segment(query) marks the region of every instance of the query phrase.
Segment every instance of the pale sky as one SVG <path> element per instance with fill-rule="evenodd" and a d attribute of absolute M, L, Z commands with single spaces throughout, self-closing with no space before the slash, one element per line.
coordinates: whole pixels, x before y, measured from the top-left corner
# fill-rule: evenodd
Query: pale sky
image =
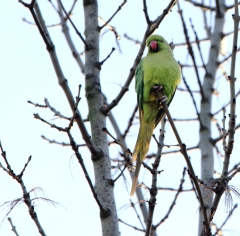
<path fill-rule="evenodd" d="M 24 174 L 23 179 L 28 191 L 34 188 L 41 188 L 44 192 L 38 191 L 36 196 L 48 198 L 60 204 L 55 207 L 43 201 L 35 201 L 35 207 L 39 220 L 47 235 L 58 236 L 101 235 L 101 227 L 99 219 L 99 211 L 80 166 L 70 147 L 63 147 L 59 145 L 50 144 L 42 139 L 41 135 L 60 142 L 68 142 L 67 135 L 51 128 L 33 117 L 33 113 L 38 113 L 41 117 L 52 123 L 66 127 L 68 122 L 53 117 L 53 113 L 46 109 L 37 108 L 27 103 L 28 100 L 36 103 L 43 104 L 45 98 L 59 111 L 70 118 L 71 114 L 65 95 L 60 87 L 44 43 L 36 27 L 22 21 L 22 17 L 33 23 L 31 13 L 17 1 L 0 1 L 0 36 L 1 40 L 0 47 L 0 139 L 11 166 L 16 174 L 20 173 L 30 154 L 32 159 Z M 140 47 L 123 37 L 125 33 L 131 37 L 141 41 L 146 28 L 145 18 L 142 9 L 142 1 L 129 0 L 110 24 L 114 26 L 121 37 L 119 41 L 121 52 L 116 48 L 110 59 L 106 61 L 102 68 L 101 73 L 102 90 L 110 102 L 114 99 L 124 83 L 138 51 Z M 193 193 L 183 193 L 178 197 L 176 205 L 169 218 L 159 229 L 158 234 L 172 236 L 178 235 L 191 236 L 196 234 L 198 226 L 198 206 L 196 198 Z M 49 29 L 53 41 L 56 47 L 58 58 L 73 94 L 77 95 L 79 83 L 83 85 L 79 107 L 83 118 L 87 117 L 88 111 L 84 91 L 84 77 L 74 60 L 59 26 Z M 181 154 L 171 154 L 163 157 L 159 169 L 165 169 L 159 177 L 159 186 L 178 188 L 185 162 Z M 175 6 L 173 11 L 165 18 L 156 33 L 164 36 L 168 42 L 180 43 L 185 41 L 179 16 Z M 129 202 L 129 198 L 124 181 L 120 178 L 116 184 L 115 193 L 120 219 L 138 227 L 141 227 Z M 15 207 L 7 217 L 11 218 L 20 236 L 39 235 L 37 228 L 29 215 L 25 203 Z M 123 132 L 127 126 L 128 122 L 136 103 L 136 97 L 133 81 L 129 90 L 116 108 L 112 111 Z M 0 168 L 0 205 L 7 201 L 13 200 L 22 196 L 21 186 Z M 196 117 L 190 96 L 186 93 L 178 91 L 170 108 L 173 118 Z M 184 123 L 176 122 L 177 127 L 183 141 L 189 147 L 197 145 L 199 137 L 198 131 L 199 127 L 195 122 Z M 205 33 L 202 29 L 202 12 L 194 12 L 190 3 L 180 2 L 188 25 L 191 16 L 199 37 L 204 39 Z M 155 212 L 154 224 L 164 217 L 176 193 L 168 192 L 160 192 Z M 213 112 L 219 109 L 228 102 L 229 86 L 222 76 L 214 84 L 221 94 L 213 99 Z M 112 47 L 117 47 L 113 33 L 103 29 L 100 44 L 100 60 L 104 59 L 109 53 Z M 47 25 L 59 24 L 59 18 L 49 1 L 38 1 Z M 123 1 L 100 0 L 99 5 L 99 16 L 107 20 Z M 224 236 L 231 235 L 240 235 L 240 228 L 239 224 L 240 212 L 237 208 L 225 227 Z M 147 1 L 151 20 L 161 13 L 169 1 Z M 9 208 L 1 208 L 0 215 L 0 235 L 7 236 L 13 236 L 9 222 L 4 218 Z M 82 34 L 84 33 L 82 2 L 78 0 L 72 19 Z M 174 52 L 176 60 L 187 64 L 191 62 L 190 57 L 186 55 L 186 47 L 175 47 Z M 136 119 L 128 135 L 127 142 L 129 148 L 133 150 L 138 130 L 138 123 Z M 90 175 L 94 182 L 91 156 L 85 147 L 80 150 Z M 222 198 L 214 220 L 219 225 L 224 221 L 227 215 Z M 200 176 L 200 151 L 189 152 L 196 174 Z M 239 134 L 236 133 L 235 148 L 232 157 L 231 167 L 239 161 Z M 144 234 L 119 223 L 120 231 L 122 236 Z M 177 143 L 169 124 L 167 124 L 165 144 L 172 145 Z M 198 86 L 194 73 L 184 71 L 191 89 L 197 90 Z M 73 39 L 79 53 L 83 51 L 84 47 L 81 41 L 69 25 Z M 231 16 L 232 12 L 229 12 L 226 17 L 225 33 L 233 30 Z M 144 180 L 149 187 L 151 182 L 150 175 L 145 169 L 141 171 L 140 181 Z M 110 155 L 112 159 L 119 156 L 120 147 L 115 145 L 110 147 Z M 75 126 L 72 131 L 76 142 L 82 145 L 83 139 Z M 215 151 L 215 170 L 221 171 L 222 161 L 217 156 Z M 202 47 L 206 63 L 209 44 L 205 42 Z M 231 185 L 239 187 L 239 175 L 232 180 Z M 188 175 L 183 189 L 191 188 Z M 153 141 L 149 153 L 153 153 L 157 146 Z M 126 172 L 128 191 L 131 185 L 129 176 Z M 227 41 L 229 53 L 231 50 L 231 37 Z M 145 199 L 149 199 L 149 193 L 143 189 Z M 219 136 L 215 127 L 212 132 L 214 137 Z M 230 60 L 226 65 L 227 74 L 229 72 Z M 221 125 L 222 114 L 218 115 L 218 121 Z M 193 32 L 189 29 L 190 38 L 194 39 Z M 236 91 L 240 89 L 240 84 L 237 80 Z M 114 133 L 109 122 L 107 127 Z M 182 81 L 179 87 L 185 88 Z M 132 202 L 137 203 L 137 199 L 133 198 Z M 0 159 L 1 163 L 5 166 L 4 160 Z M 234 197 L 234 204 L 239 201 Z M 199 97 L 195 97 L 199 105 Z M 158 127 L 154 133 L 158 135 Z M 200 70 L 201 78 L 204 73 Z M 236 77 L 240 74 L 238 69 Z M 166 147 L 163 151 L 169 151 Z M 237 64 L 239 69 L 239 58 Z M 69 9 L 70 5 L 65 7 Z"/>

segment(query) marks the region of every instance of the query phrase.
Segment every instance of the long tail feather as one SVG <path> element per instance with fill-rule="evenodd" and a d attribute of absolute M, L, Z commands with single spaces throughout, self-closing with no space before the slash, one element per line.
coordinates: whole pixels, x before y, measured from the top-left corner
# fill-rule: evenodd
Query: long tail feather
<path fill-rule="evenodd" d="M 140 159 L 140 155 L 138 155 L 136 165 L 135 173 L 132 185 L 132 187 L 130 195 L 132 197 L 134 195 L 138 182 L 138 177 L 140 170 L 141 166 L 141 162 L 142 163 Z"/>
<path fill-rule="evenodd" d="M 155 124 L 154 120 L 148 123 L 148 122 L 143 119 L 141 119 L 140 124 L 139 132 L 136 144 L 134 150 L 132 158 L 133 163 L 136 159 L 136 166 L 134 178 L 132 185 L 131 194 L 129 195 L 133 196 L 135 192 L 137 185 L 138 181 L 138 177 L 140 170 L 141 165 L 148 151 L 150 142 L 154 128 Z"/>

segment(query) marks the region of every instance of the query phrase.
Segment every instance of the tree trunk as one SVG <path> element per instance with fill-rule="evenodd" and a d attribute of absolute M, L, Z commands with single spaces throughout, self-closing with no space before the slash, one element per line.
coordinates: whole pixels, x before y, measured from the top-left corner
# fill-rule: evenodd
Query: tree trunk
<path fill-rule="evenodd" d="M 89 118 L 91 125 L 91 133 L 94 144 L 102 151 L 102 155 L 92 157 L 95 175 L 95 190 L 103 206 L 111 211 L 110 215 L 106 217 L 101 214 L 102 234 L 104 236 L 115 236 L 119 235 L 118 220 L 114 196 L 113 187 L 110 182 L 111 178 L 111 166 L 108 149 L 108 144 L 106 135 L 101 129 L 106 126 L 106 117 L 101 113 L 100 109 L 103 105 L 103 96 L 101 91 L 100 78 L 100 69 L 96 66 L 99 61 L 99 41 L 98 18 L 98 6 L 96 0 L 84 0 L 83 2 L 85 19 L 85 33 L 87 45 L 85 56 L 85 66 L 86 94 L 89 110 Z"/>
<path fill-rule="evenodd" d="M 211 42 L 210 43 L 209 57 L 208 62 L 206 66 L 207 71 L 204 77 L 203 88 L 205 99 L 201 103 L 201 110 L 200 117 L 203 127 L 200 131 L 200 142 L 199 144 L 201 152 L 201 178 L 205 183 L 209 180 L 213 178 L 214 158 L 213 151 L 213 147 L 210 141 L 211 137 L 211 115 L 212 101 L 213 87 L 215 79 L 216 72 L 218 68 L 218 57 L 220 50 L 220 45 L 222 38 L 222 34 L 224 22 L 225 6 L 225 0 L 219 0 L 219 11 L 216 11 L 215 22 L 213 32 L 210 38 Z M 211 192 L 205 188 L 201 188 L 203 195 L 205 204 L 208 210 L 210 210 L 213 196 Z M 201 212 L 200 211 L 199 222 L 199 231 L 198 235 L 202 236 L 203 228 L 203 222 L 204 220 Z"/>

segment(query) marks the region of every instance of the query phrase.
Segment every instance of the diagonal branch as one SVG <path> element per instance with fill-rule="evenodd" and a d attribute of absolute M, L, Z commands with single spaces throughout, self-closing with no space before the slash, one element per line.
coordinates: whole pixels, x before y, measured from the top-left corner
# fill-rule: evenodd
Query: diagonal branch
<path fill-rule="evenodd" d="M 190 43 L 187 29 L 185 21 L 183 17 L 182 10 L 180 9 L 180 5 L 178 2 L 178 8 L 182 23 L 185 37 L 187 43 L 188 49 L 188 51 L 192 59 L 194 66 L 195 72 L 196 74 L 199 87 L 202 98 L 202 101 L 206 101 L 204 93 L 200 79 L 200 78 L 196 62 L 194 54 L 192 47 Z"/>
<path fill-rule="evenodd" d="M 215 234 L 212 235 L 214 236 L 218 235 L 218 232 L 221 231 L 221 230 L 230 218 L 232 215 L 234 211 L 238 206 L 236 203 L 233 208 L 229 213 L 227 217 L 220 227 L 219 227 L 215 233 Z"/>
<path fill-rule="evenodd" d="M 182 76 L 184 83 L 192 99 L 192 101 L 194 105 L 196 112 L 200 125 L 200 129 L 204 128 L 203 127 L 202 120 L 201 122 L 200 114 L 197 107 L 196 102 L 193 95 L 191 90 L 188 84 L 187 83 L 187 82 L 184 76 Z"/>
<path fill-rule="evenodd" d="M 72 38 L 70 34 L 68 25 L 67 24 L 66 19 L 63 15 L 62 9 L 60 1 L 58 1 L 58 9 L 59 9 L 58 13 L 61 21 L 62 31 L 65 37 L 71 51 L 73 56 L 75 59 L 82 73 L 84 73 L 84 65 L 82 61 L 79 53 L 78 53 L 76 48 L 73 42 Z M 75 0 L 72 7 L 67 16 L 69 17 L 71 13 L 76 2 L 76 0 Z"/>
<path fill-rule="evenodd" d="M 163 10 L 163 13 L 152 22 L 151 22 L 152 24 L 151 29 L 148 33 L 148 36 L 154 32 L 159 26 L 162 21 L 169 12 L 171 12 L 172 9 L 178 1 L 179 0 L 171 0 L 167 7 Z"/>
<path fill-rule="evenodd" d="M 85 40 L 81 34 L 78 30 L 69 16 L 69 15 L 66 11 L 63 5 L 61 0 L 58 0 L 66 16 L 70 22 L 74 29 L 77 35 L 80 37 L 86 48 L 87 50 L 88 46 Z"/>
<path fill-rule="evenodd" d="M 172 211 L 174 206 L 176 205 L 176 201 L 179 195 L 183 190 L 182 187 L 183 189 L 183 184 L 185 181 L 184 176 L 185 178 L 186 171 L 186 167 L 184 167 L 182 175 L 182 179 L 180 180 L 180 184 L 176 194 L 172 203 L 167 213 L 161 221 L 155 225 L 154 226 L 155 229 L 161 225 L 161 224 L 165 222 L 165 221 L 169 216 L 171 212 Z M 191 191 L 193 190 L 192 188 Z"/>
<path fill-rule="evenodd" d="M 98 27 L 99 31 L 103 29 L 113 18 L 122 8 L 127 1 L 128 0 L 124 0 L 123 2 L 114 13 L 109 19 L 109 20 L 106 21 L 105 24 L 100 27 L 99 25 Z"/>
<path fill-rule="evenodd" d="M 115 50 L 114 46 L 111 50 L 111 51 L 108 55 L 103 61 L 99 62 L 96 63 L 96 67 L 100 69 L 101 69 L 101 67 L 107 59 L 109 59 L 111 55 Z"/>
<path fill-rule="evenodd" d="M 145 232 L 145 230 L 139 228 L 133 225 L 131 225 L 128 223 L 120 219 L 118 219 L 119 221 L 120 222 L 124 224 L 125 225 L 129 226 L 129 227 L 141 232 Z"/>
<path fill-rule="evenodd" d="M 14 235 L 19 236 L 18 232 L 17 234 L 16 226 L 14 226 L 14 225 L 11 218 L 9 216 L 8 220 L 12 228 L 12 231 L 16 234 Z"/>
<path fill-rule="evenodd" d="M 168 109 L 168 107 L 165 100 L 161 104 L 165 112 L 170 123 L 177 140 L 181 149 L 181 152 L 184 157 L 188 167 L 190 174 L 191 178 L 193 181 L 197 191 L 199 199 L 200 207 L 201 205 L 201 210 L 203 214 L 205 222 L 205 226 L 206 236 L 209 236 L 211 231 L 208 219 L 207 214 L 204 203 L 203 197 L 199 186 L 198 181 L 191 163 L 186 150 L 186 145 L 183 143 L 182 142 L 174 123 Z M 162 98 L 162 93 L 160 90 L 156 90 L 156 93 L 159 98 L 160 102 Z"/>
<path fill-rule="evenodd" d="M 70 143 L 77 159 L 78 159 L 79 163 L 81 166 L 88 183 L 90 187 L 94 197 L 100 209 L 100 214 L 101 218 L 105 218 L 109 216 L 111 213 L 110 209 L 106 208 L 104 208 L 99 199 L 93 185 L 90 177 L 83 161 L 83 159 L 81 155 L 78 150 L 78 147 L 73 138 L 69 130 L 67 133 L 70 141 Z"/>
<path fill-rule="evenodd" d="M 129 120 L 128 125 L 123 134 L 122 133 L 122 138 L 125 138 L 131 127 L 132 126 L 135 115 L 138 109 L 138 105 L 136 105 L 132 114 L 132 115 Z"/>
<path fill-rule="evenodd" d="M 190 17 L 190 21 L 192 29 L 195 35 L 195 38 L 197 46 L 199 53 L 202 63 L 202 64 L 204 68 L 206 73 L 207 73 L 207 69 L 205 64 L 204 61 L 201 48 L 200 45 L 199 39 L 196 31 L 192 22 L 191 18 Z"/>
<path fill-rule="evenodd" d="M 151 22 L 148 14 L 146 0 L 143 0 L 143 7 L 144 5 L 143 9 L 145 16 L 147 24 L 151 24 Z"/>

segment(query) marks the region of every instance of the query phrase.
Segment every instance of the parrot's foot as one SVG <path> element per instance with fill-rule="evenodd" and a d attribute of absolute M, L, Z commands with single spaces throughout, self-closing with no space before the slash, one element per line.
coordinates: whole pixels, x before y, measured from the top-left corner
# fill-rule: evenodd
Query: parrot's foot
<path fill-rule="evenodd" d="M 157 85 L 153 86 L 153 88 L 152 89 L 156 91 L 156 90 L 161 91 L 163 90 L 163 86 L 155 84 Z"/>
<path fill-rule="evenodd" d="M 161 103 L 166 102 L 168 99 L 168 97 L 164 95 L 159 99 L 160 104 Z"/>
<path fill-rule="evenodd" d="M 160 104 L 167 101 L 168 100 L 167 96 L 163 95 L 162 90 L 163 90 L 163 86 L 159 85 L 156 84 L 156 85 L 152 87 L 152 89 L 158 97 L 158 100 Z"/>

